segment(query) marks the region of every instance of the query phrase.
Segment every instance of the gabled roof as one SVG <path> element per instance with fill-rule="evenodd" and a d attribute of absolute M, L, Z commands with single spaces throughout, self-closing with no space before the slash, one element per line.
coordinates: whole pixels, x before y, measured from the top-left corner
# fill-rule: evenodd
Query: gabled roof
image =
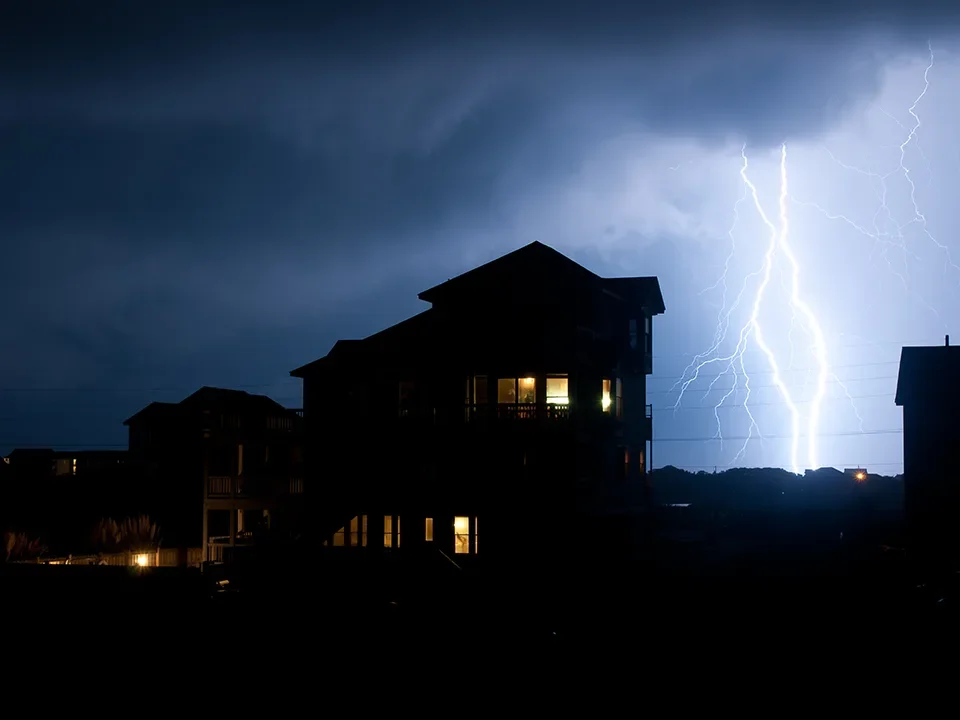
<path fill-rule="evenodd" d="M 228 389 L 203 386 L 183 400 L 178 403 L 153 402 L 125 421 L 123 425 L 129 425 L 132 421 L 150 417 L 174 415 L 178 413 L 217 409 L 233 412 L 249 412 L 257 414 L 290 413 L 291 411 L 267 396 L 251 394 L 241 390 Z"/>
<path fill-rule="evenodd" d="M 903 347 L 901 353 L 895 403 L 900 406 L 932 397 L 949 397 L 955 399 L 960 397 L 960 346 L 930 346 L 926 347 Z"/>
<path fill-rule="evenodd" d="M 627 301 L 633 303 L 638 303 L 654 315 L 665 313 L 665 307 L 658 278 L 654 276 L 647 277 L 603 278 L 603 287 Z"/>
<path fill-rule="evenodd" d="M 427 338 L 432 327 L 435 315 L 431 308 L 363 339 L 339 340 L 331 349 L 327 355 L 290 372 L 291 376 L 300 378 L 330 364 L 342 361 L 351 366 L 361 357 L 368 357 L 373 353 L 382 354 L 403 350 L 411 350 L 417 347 L 421 341 Z"/>
<path fill-rule="evenodd" d="M 522 280 L 530 276 L 532 271 L 539 275 L 545 273 L 555 274 L 564 272 L 589 281 L 597 282 L 601 278 L 548 245 L 536 241 L 475 268 L 420 293 L 418 297 L 425 302 L 436 303 L 454 294 L 481 288 L 498 288 L 513 281 Z"/>
<path fill-rule="evenodd" d="M 175 411 L 178 406 L 176 403 L 156 402 L 151 403 L 124 421 L 123 424 L 128 425 L 133 421 L 143 419 L 149 417 L 154 417 L 163 414 L 170 414 Z"/>

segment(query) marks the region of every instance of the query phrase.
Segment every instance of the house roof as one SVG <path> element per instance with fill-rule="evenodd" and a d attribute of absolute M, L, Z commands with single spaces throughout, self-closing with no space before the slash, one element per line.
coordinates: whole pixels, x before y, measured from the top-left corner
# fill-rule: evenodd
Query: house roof
<path fill-rule="evenodd" d="M 168 416 L 183 412 L 193 412 L 213 408 L 234 412 L 247 412 L 263 414 L 278 413 L 287 413 L 291 411 L 267 396 L 252 394 L 239 390 L 203 386 L 183 400 L 178 403 L 169 403 L 153 402 L 123 422 L 127 426 L 133 421 L 149 417 Z"/>
<path fill-rule="evenodd" d="M 658 278 L 653 276 L 650 277 L 603 278 L 603 285 L 606 289 L 616 294 L 627 301 L 638 303 L 655 315 L 665 313 L 665 306 Z"/>
<path fill-rule="evenodd" d="M 546 244 L 534 242 L 421 292 L 418 298 L 434 305 L 454 297 L 467 298 L 474 292 L 489 292 L 491 288 L 517 287 L 529 282 L 531 278 L 555 278 L 564 283 L 604 290 L 626 302 L 644 307 L 652 314 L 660 314 L 666 311 L 657 277 L 602 278 Z M 290 371 L 290 376 L 302 378 L 315 371 L 340 361 L 352 364 L 358 359 L 375 354 L 395 353 L 413 354 L 426 345 L 423 341 L 435 330 L 438 317 L 433 307 L 419 314 L 361 340 L 342 340 L 336 343 L 325 356 Z"/>
<path fill-rule="evenodd" d="M 352 364 L 362 357 L 368 357 L 372 353 L 382 354 L 395 351 L 399 348 L 413 349 L 419 346 L 418 341 L 427 337 L 434 326 L 435 314 L 432 308 L 418 314 L 367 337 L 361 340 L 355 339 L 337 341 L 327 355 L 289 372 L 292 377 L 301 377 L 323 367 L 342 361 Z"/>
<path fill-rule="evenodd" d="M 932 396 L 960 398 L 960 346 L 929 346 L 925 347 L 902 347 L 895 401 L 899 407 Z"/>
<path fill-rule="evenodd" d="M 468 271 L 424 291 L 418 295 L 419 299 L 432 303 L 441 301 L 450 295 L 480 287 L 492 287 L 501 286 L 528 276 L 531 267 L 540 272 L 556 273 L 565 271 L 586 280 L 598 282 L 600 277 L 548 245 L 536 241 Z"/>

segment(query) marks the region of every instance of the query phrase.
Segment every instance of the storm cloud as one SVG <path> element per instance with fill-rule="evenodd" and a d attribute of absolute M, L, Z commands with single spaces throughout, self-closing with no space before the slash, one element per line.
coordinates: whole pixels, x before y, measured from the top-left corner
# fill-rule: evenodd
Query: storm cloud
<path fill-rule="evenodd" d="M 745 143 L 760 153 L 788 139 L 811 144 L 867 109 L 883 89 L 885 67 L 925 53 L 928 38 L 948 43 L 956 26 L 935 3 L 835 3 L 827 10 L 785 10 L 774 3 L 735 3 L 672 3 L 641 11 L 635 3 L 414 3 L 361 3 L 293 12 L 274 2 L 269 9 L 241 3 L 101 3 L 83 8 L 31 3 L 5 4 L 0 32 L 0 229 L 8 275 L 0 290 L 0 324 L 8 341 L 0 358 L 0 374 L 9 388 L 170 387 L 173 395 L 186 395 L 194 384 L 258 384 L 297 403 L 284 371 L 324 353 L 339 335 L 362 336 L 417 310 L 415 292 L 533 239 L 552 243 L 601 271 L 673 274 L 672 265 L 697 263 L 704 247 L 725 234 L 737 184 L 718 181 L 731 149 Z M 122 442 L 118 420 L 153 398 L 146 393 L 100 397 L 102 424 L 84 422 L 90 398 L 9 393 L 0 397 L 8 408 L 47 407 L 34 423 L 0 423 L 0 442 Z M 690 277 L 665 288 L 671 311 L 682 315 Z M 717 261 L 710 253 L 692 275 L 707 280 Z M 689 161 L 698 169 L 685 174 L 670 168 Z"/>

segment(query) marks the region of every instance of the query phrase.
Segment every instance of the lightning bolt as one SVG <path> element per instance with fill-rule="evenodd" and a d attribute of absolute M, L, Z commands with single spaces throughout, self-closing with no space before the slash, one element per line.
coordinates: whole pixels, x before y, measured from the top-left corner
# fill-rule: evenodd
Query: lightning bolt
<path fill-rule="evenodd" d="M 866 180 L 878 203 L 869 223 L 857 223 L 844 213 L 831 211 L 816 203 L 796 198 L 790 194 L 786 144 L 780 145 L 778 212 L 774 221 L 766 212 L 750 175 L 746 146 L 741 148 L 740 180 L 744 191 L 733 207 L 733 221 L 728 232 L 731 247 L 718 280 L 700 294 L 722 289 L 722 301 L 711 346 L 693 358 L 670 391 L 678 393 L 672 409 L 677 412 L 692 385 L 712 375 L 701 402 L 705 402 L 715 391 L 721 379 L 730 376 L 732 380 L 712 409 L 717 428 L 714 437 L 724 448 L 720 408 L 734 404 L 738 398 L 749 422 L 748 431 L 731 464 L 741 459 L 753 437 L 765 441 L 750 407 L 751 381 L 744 355 L 754 350 L 762 356 L 790 419 L 790 467 L 797 474 L 802 467 L 819 468 L 819 444 L 821 415 L 829 383 L 838 385 L 851 406 L 863 433 L 863 419 L 850 392 L 831 367 L 826 338 L 819 319 L 801 291 L 801 266 L 793 249 L 788 208 L 792 205 L 811 208 L 833 221 L 842 223 L 873 242 L 871 258 L 878 255 L 889 271 L 933 313 L 941 317 L 923 295 L 910 287 L 909 261 L 921 260 L 908 243 L 908 228 L 913 228 L 944 257 L 944 272 L 960 272 L 949 248 L 934 235 L 920 206 L 907 150 L 914 148 L 932 178 L 930 166 L 919 139 L 921 120 L 918 110 L 929 89 L 935 58 L 932 45 L 928 42 L 929 60 L 923 74 L 923 85 L 907 110 L 911 122 L 904 123 L 880 107 L 880 111 L 897 124 L 903 133 L 898 144 L 891 147 L 897 159 L 882 173 L 845 163 L 827 148 L 827 155 L 842 170 Z M 805 390 L 812 386 L 808 412 L 803 416 L 786 380 L 783 366 L 767 339 L 767 330 L 761 322 L 762 311 L 772 300 L 768 297 L 773 273 L 778 271 L 780 284 L 791 310 L 787 339 L 790 351 L 785 370 L 793 370 L 796 335 L 800 334 L 808 340 L 807 354 L 812 360 Z M 728 275 L 739 248 L 735 232 L 741 219 L 741 206 L 748 198 L 767 232 L 761 264 L 744 277 L 737 293 L 731 297 Z M 889 179 L 900 176 L 906 182 L 912 215 L 898 220 L 888 205 Z M 732 329 L 734 313 L 743 305 L 749 306 L 749 316 L 736 330 Z M 806 437 L 806 456 L 801 463 L 801 450 L 804 433 Z M 732 351 L 725 353 L 729 337 L 736 340 Z M 899 255 L 900 262 L 895 264 L 892 255 Z"/>
<path fill-rule="evenodd" d="M 734 223 L 729 233 L 732 243 L 720 282 L 724 289 L 724 298 L 713 343 L 707 351 L 696 356 L 671 390 L 680 389 L 673 409 L 679 409 L 686 391 L 710 365 L 719 365 L 720 369 L 708 386 L 705 397 L 710 394 L 721 377 L 729 374 L 733 375 L 733 384 L 714 407 L 718 440 L 723 438 L 718 410 L 738 391 L 742 377 L 745 391 L 743 404 L 750 421 L 747 437 L 734 459 L 734 463 L 741 458 L 754 434 L 761 438 L 759 427 L 749 408 L 750 377 L 746 370 L 744 357 L 752 341 L 765 357 L 773 377 L 773 383 L 780 393 L 791 414 L 791 466 L 794 472 L 800 472 L 799 456 L 801 429 L 801 414 L 784 379 L 777 357 L 767 340 L 759 318 L 774 269 L 781 256 L 786 262 L 790 277 L 789 288 L 790 304 L 795 319 L 805 331 L 813 336 L 812 350 L 818 366 L 817 386 L 808 419 L 809 450 L 808 462 L 811 467 L 817 467 L 817 444 L 820 409 L 830 374 L 825 338 L 815 313 L 803 299 L 800 292 L 800 267 L 789 241 L 787 148 L 785 144 L 780 147 L 780 183 L 778 224 L 774 224 L 762 205 L 757 188 L 748 175 L 749 163 L 745 145 L 741 150 L 740 176 L 744 187 L 744 192 L 734 209 Z M 768 231 L 768 237 L 761 267 L 746 276 L 734 301 L 727 306 L 727 271 L 737 247 L 733 232 L 739 217 L 738 205 L 748 196 L 752 199 L 754 208 Z M 732 353 L 725 355 L 718 354 L 728 335 L 732 314 L 741 304 L 753 278 L 760 278 L 753 295 L 749 319 L 739 328 L 737 342 Z"/>

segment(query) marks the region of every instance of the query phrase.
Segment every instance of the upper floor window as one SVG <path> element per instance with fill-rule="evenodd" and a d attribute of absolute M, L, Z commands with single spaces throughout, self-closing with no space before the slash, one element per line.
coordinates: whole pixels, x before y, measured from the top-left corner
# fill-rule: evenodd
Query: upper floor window
<path fill-rule="evenodd" d="M 620 417 L 622 413 L 622 387 L 620 379 L 613 379 L 603 378 L 602 383 L 601 406 L 603 413 L 611 414 L 616 417 Z"/>
<path fill-rule="evenodd" d="M 549 404 L 556 404 L 569 405 L 569 378 L 565 376 L 554 376 L 546 378 L 546 402 Z"/>
<path fill-rule="evenodd" d="M 644 347 L 645 353 L 650 353 L 651 349 L 652 329 L 652 322 L 650 316 L 645 316 L 645 334 Z"/>
<path fill-rule="evenodd" d="M 638 327 L 636 318 L 630 318 L 629 323 L 629 340 L 631 349 L 636 349 L 638 345 Z"/>
<path fill-rule="evenodd" d="M 498 379 L 498 403 L 503 404 L 532 404 L 536 403 L 536 379 L 533 377 L 523 377 L 521 378 L 502 378 Z"/>
<path fill-rule="evenodd" d="M 465 395 L 465 401 L 467 405 L 473 404 L 476 405 L 484 405 L 488 403 L 487 381 L 487 377 L 483 375 L 472 376 L 468 376 L 466 380 Z"/>
<path fill-rule="evenodd" d="M 412 381 L 400 381 L 399 386 L 398 414 L 402 417 L 411 415 L 414 409 L 414 396 L 415 386 Z"/>

